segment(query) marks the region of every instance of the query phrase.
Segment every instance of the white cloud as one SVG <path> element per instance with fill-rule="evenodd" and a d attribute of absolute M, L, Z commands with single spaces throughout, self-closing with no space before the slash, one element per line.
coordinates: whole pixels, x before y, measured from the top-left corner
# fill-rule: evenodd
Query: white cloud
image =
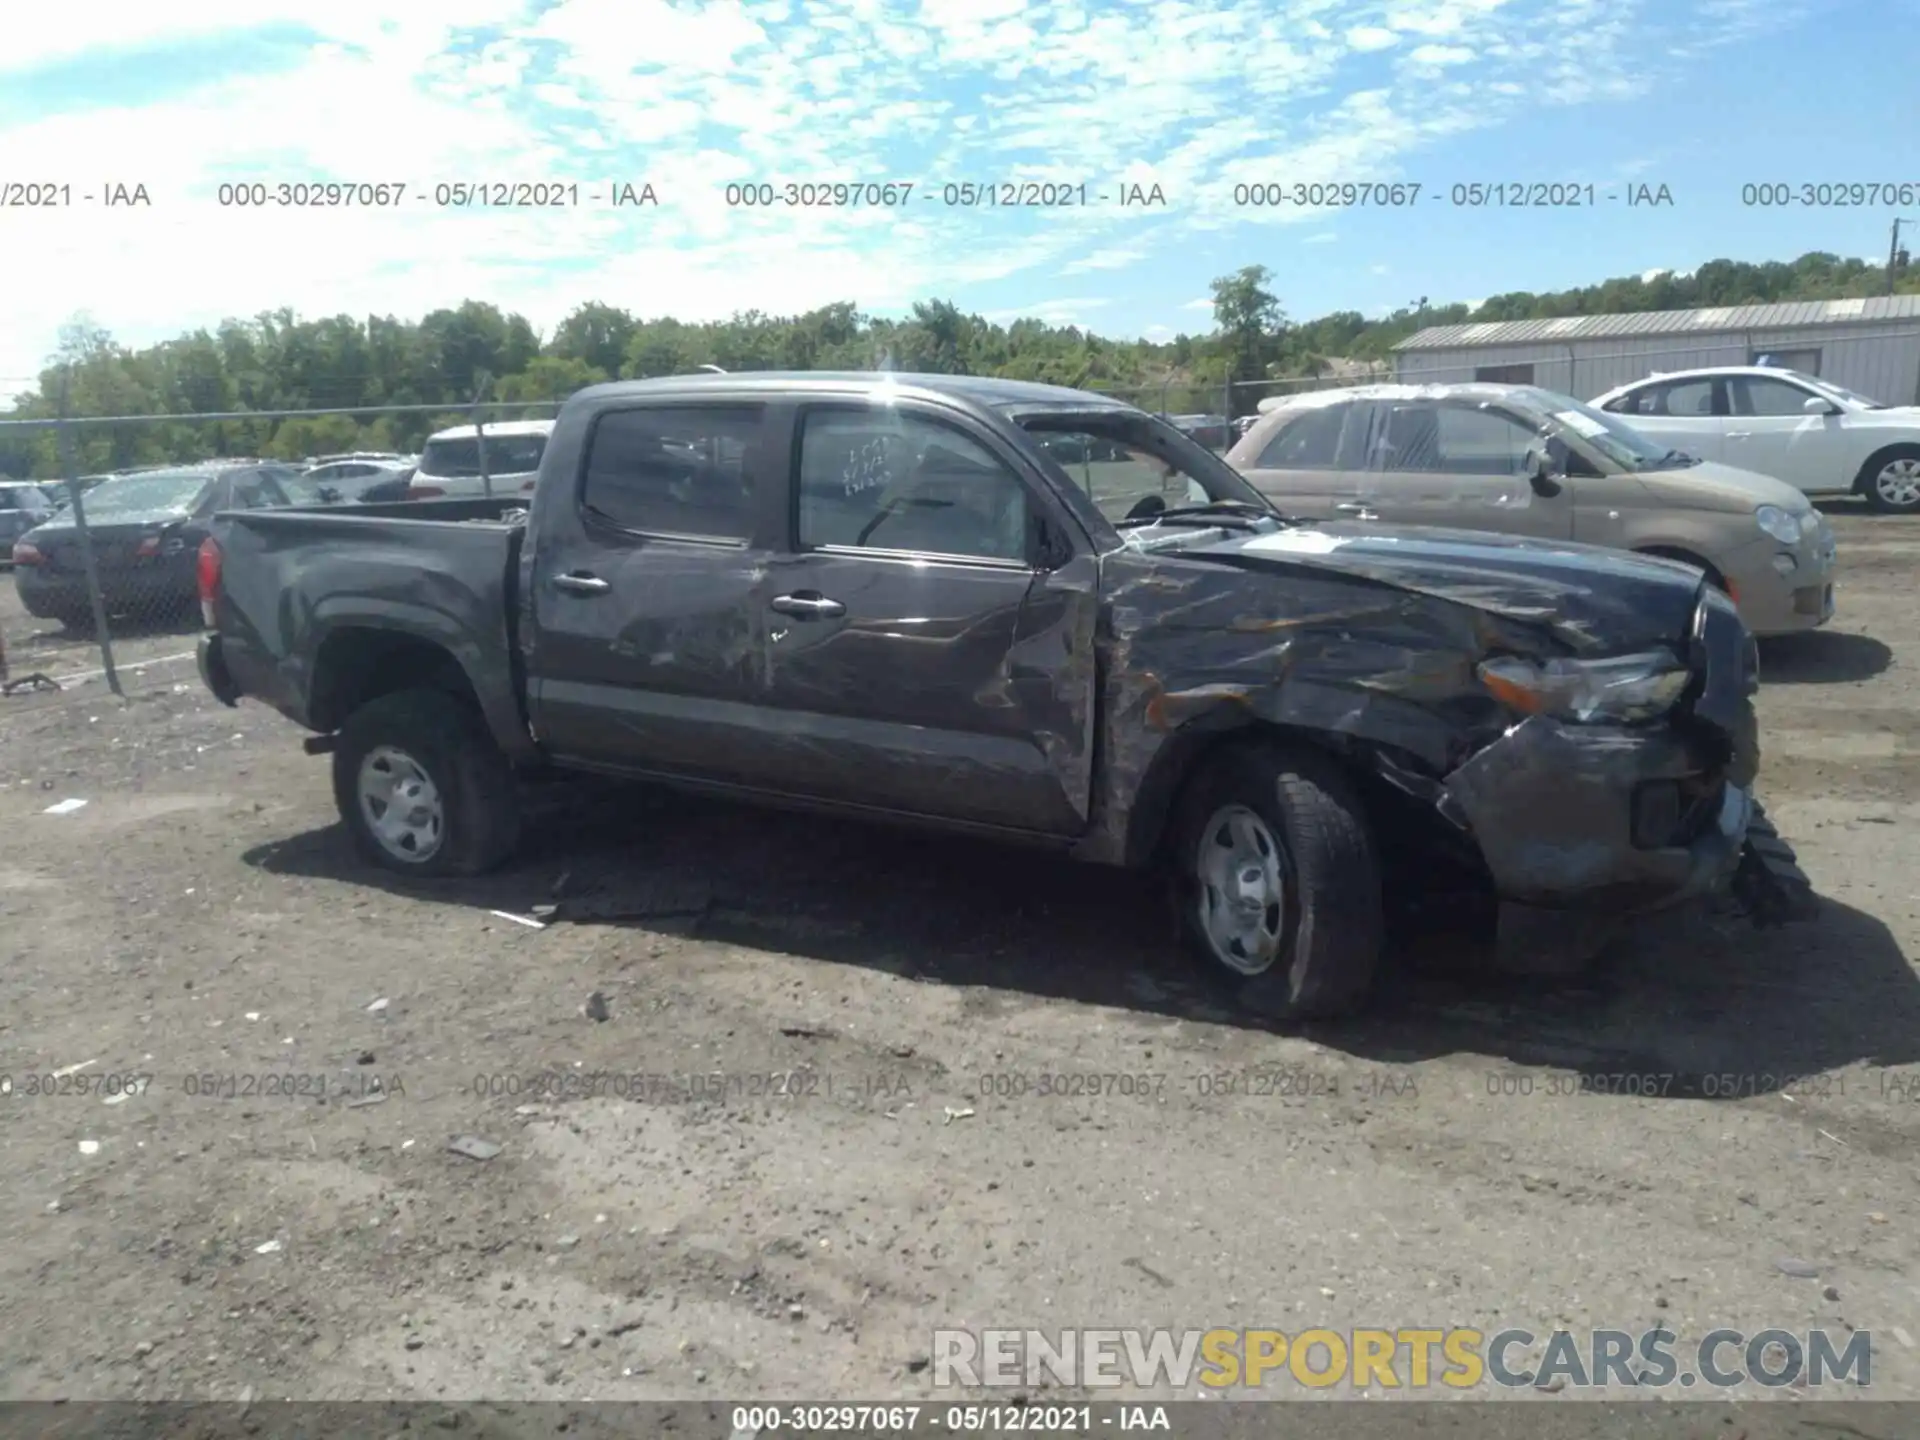
<path fill-rule="evenodd" d="M 1720 36 L 1652 0 L 1164 0 L 1117 11 L 1060 0 L 681 0 L 259 0 L 202 0 L 157 8 L 78 0 L 9 15 L 0 83 L 63 87 L 24 122 L 0 127 L 0 176 L 52 174 L 85 189 L 108 177 L 147 185 L 151 210 L 18 212 L 7 220 L 14 271 L 35 277 L 0 297 L 0 379 L 32 374 L 71 314 L 86 309 L 128 344 L 287 304 L 303 314 L 408 314 L 479 297 L 549 326 L 585 298 L 698 320 L 753 307 L 784 313 L 844 298 L 876 310 L 988 283 L 1184 266 L 1208 233 L 1237 232 L 1217 253 L 1257 256 L 1259 227 L 1313 222 L 1305 243 L 1331 243 L 1325 214 L 1298 207 L 1233 207 L 1232 185 L 1245 177 L 1304 182 L 1402 178 L 1424 150 L 1449 137 L 1530 115 L 1539 103 L 1611 98 L 1660 82 L 1662 57 L 1697 56 Z M 236 64 L 148 103 L 116 102 L 113 84 L 79 90 L 92 62 L 159 44 L 215 45 L 270 27 L 295 27 L 318 37 L 290 71 Z M 239 210 L 215 203 L 222 180 L 406 182 L 408 203 L 392 210 Z M 1122 183 L 1164 187 L 1169 208 L 947 206 L 941 184 L 1027 179 L 1112 195 Z M 729 206 L 728 182 L 861 182 L 914 181 L 914 198 L 898 208 Z M 442 211 L 433 202 L 436 182 L 499 179 L 576 182 L 581 204 L 537 211 Z M 661 208 L 624 214 L 585 199 L 614 180 L 651 181 Z M 1769 23 L 1756 0 L 1708 0 L 1723 28 Z"/>
<path fill-rule="evenodd" d="M 1194 299 L 1184 303 L 1180 308 L 1187 311 L 1196 311 L 1211 312 L 1214 308 L 1214 300 L 1210 297 Z"/>
<path fill-rule="evenodd" d="M 1345 37 L 1348 46 L 1357 51 L 1368 52 L 1389 48 L 1398 43 L 1398 37 L 1393 31 L 1377 25 L 1355 26 L 1347 31 Z"/>
<path fill-rule="evenodd" d="M 1336 242 L 1339 237 L 1337 232 L 1327 231 L 1308 236 L 1303 239 L 1302 243 L 1316 245 Z"/>

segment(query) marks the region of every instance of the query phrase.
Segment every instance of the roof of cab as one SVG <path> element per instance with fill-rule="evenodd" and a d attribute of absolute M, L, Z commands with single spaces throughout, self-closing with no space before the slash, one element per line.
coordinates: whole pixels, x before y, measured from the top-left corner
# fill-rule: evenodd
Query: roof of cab
<path fill-rule="evenodd" d="M 763 393 L 768 391 L 838 393 L 887 389 L 958 399 L 981 407 L 1012 411 L 1053 408 L 1131 410 L 1138 408 L 1116 397 L 1065 387 L 985 376 L 873 371 L 750 371 L 723 373 L 706 372 L 642 380 L 606 382 L 577 392 L 573 399 L 615 400 L 644 398 L 651 395 L 693 393 L 718 395 Z"/>

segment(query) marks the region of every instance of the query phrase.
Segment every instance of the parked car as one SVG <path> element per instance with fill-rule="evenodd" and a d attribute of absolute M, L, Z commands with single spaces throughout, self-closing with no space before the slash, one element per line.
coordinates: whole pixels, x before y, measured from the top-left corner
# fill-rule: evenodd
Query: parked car
<path fill-rule="evenodd" d="M 1170 424 L 1200 444 L 1214 451 L 1224 450 L 1231 442 L 1232 432 L 1230 423 L 1225 416 L 1200 414 L 1184 414 L 1167 417 Z"/>
<path fill-rule="evenodd" d="M 1910 513 L 1920 509 L 1920 406 L 1888 406 L 1833 383 L 1791 369 L 1755 366 L 1707 368 L 1655 375 L 1607 392 L 1591 402 L 1599 409 L 1626 417 L 1633 426 L 1663 445 L 1774 477 L 1807 494 L 1857 493 L 1880 511 Z"/>
<path fill-rule="evenodd" d="M 1696 459 L 1647 438 L 1621 417 L 1592 409 L 1569 397 L 1529 386 L 1481 383 L 1431 386 L 1377 385 L 1305 393 L 1263 405 L 1260 420 L 1226 457 L 1278 506 L 1309 517 L 1349 516 L 1362 524 L 1434 524 L 1609 546 L 1692 565 L 1733 598 L 1750 630 L 1763 637 L 1817 628 L 1834 615 L 1835 540 L 1830 526 L 1799 490 L 1767 477 Z"/>
<path fill-rule="evenodd" d="M 0 546 L 5 546 L 10 557 L 12 543 L 29 530 L 51 517 L 58 507 L 37 485 L 26 482 L 0 481 Z"/>
<path fill-rule="evenodd" d="M 1687 568 L 1563 541 L 1287 521 L 1229 466 L 1161 420 L 1111 398 L 1043 385 L 960 376 L 745 373 L 595 385 L 566 402 L 530 500 L 429 501 L 436 518 L 266 509 L 220 515 L 202 552 L 202 681 L 223 704 L 257 697 L 321 738 L 345 827 L 368 860 L 413 877 L 480 873 L 513 853 L 520 828 L 516 777 L 548 768 L 620 775 L 1050 847 L 1091 862 L 1170 869 L 1188 942 L 1250 1010 L 1331 1014 L 1360 1004 L 1380 956 L 1390 875 L 1450 873 L 1500 899 L 1499 946 L 1513 959 L 1587 950 L 1617 916 L 1735 884 L 1746 894 L 1803 902 L 1807 884 L 1750 797 L 1757 764 L 1754 644 L 1731 604 Z M 1061 435 L 1125 452 L 1083 485 L 1040 442 Z"/>
<path fill-rule="evenodd" d="M 411 484 L 412 498 L 476 496 L 491 492 L 532 492 L 540 469 L 542 456 L 555 422 L 549 419 L 484 425 L 486 471 L 483 478 L 480 431 L 471 425 L 453 427 L 430 436 L 422 450 Z"/>
<path fill-rule="evenodd" d="M 111 476 L 83 494 L 83 507 L 101 589 L 109 612 L 132 610 L 149 616 L 193 607 L 196 596 L 196 553 L 218 510 L 288 505 L 293 502 L 285 487 L 299 476 L 297 467 L 254 461 L 214 461 L 199 465 L 148 470 Z M 25 533 L 12 547 L 16 588 L 23 606 L 31 615 L 77 627 L 90 625 L 92 613 L 77 523 L 69 508 Z"/>
<path fill-rule="evenodd" d="M 311 467 L 300 473 L 287 487 L 298 504 L 324 504 L 359 503 L 371 492 L 387 493 L 396 490 L 403 496 L 415 468 L 401 456 L 390 460 L 334 461 Z"/>

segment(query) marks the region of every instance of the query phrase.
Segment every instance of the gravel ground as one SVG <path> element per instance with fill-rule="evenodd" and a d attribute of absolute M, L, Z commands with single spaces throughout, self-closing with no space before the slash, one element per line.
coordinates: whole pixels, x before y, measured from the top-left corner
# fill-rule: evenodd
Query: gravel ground
<path fill-rule="evenodd" d="M 1920 1144 L 1920 992 L 1909 958 L 1920 922 L 1909 844 L 1920 822 L 1918 523 L 1838 511 L 1843 568 L 1839 617 L 1828 633 L 1765 649 L 1763 798 L 1827 900 L 1821 922 L 1767 933 L 1701 914 L 1640 924 L 1579 984 L 1501 981 L 1425 967 L 1395 973 L 1364 1021 L 1274 1033 L 1219 1010 L 1175 961 L 1156 896 L 1136 879 L 966 844 L 640 793 L 558 794 L 519 863 L 486 881 L 420 894 L 354 864 L 334 822 L 326 770 L 276 714 L 215 706 L 184 667 L 155 667 L 123 706 L 99 688 L 0 702 L 0 1073 L 12 1075 L 0 1185 L 0 1398 L 930 1398 L 932 1326 L 1604 1327 L 1870 1329 L 1877 1397 L 1920 1396 L 1912 1189 Z M 532 928 L 510 918 L 563 892 L 621 915 Z M 449 1153 L 461 1135 L 500 1147 L 488 1160 Z M 130 1099 L 109 1093 L 124 1074 L 153 1077 Z M 86 1064 L 45 1095 L 29 1079 Z"/>

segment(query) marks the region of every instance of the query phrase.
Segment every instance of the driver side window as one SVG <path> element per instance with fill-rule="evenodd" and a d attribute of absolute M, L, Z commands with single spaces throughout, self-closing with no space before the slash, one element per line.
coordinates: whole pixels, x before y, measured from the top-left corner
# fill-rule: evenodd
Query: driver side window
<path fill-rule="evenodd" d="M 842 547 L 945 555 L 1026 564 L 1029 558 L 1030 505 L 1026 487 L 1006 465 L 976 440 L 947 425 L 890 407 L 862 410 L 812 410 L 803 417 L 797 506 L 798 538 L 801 548 Z"/>

